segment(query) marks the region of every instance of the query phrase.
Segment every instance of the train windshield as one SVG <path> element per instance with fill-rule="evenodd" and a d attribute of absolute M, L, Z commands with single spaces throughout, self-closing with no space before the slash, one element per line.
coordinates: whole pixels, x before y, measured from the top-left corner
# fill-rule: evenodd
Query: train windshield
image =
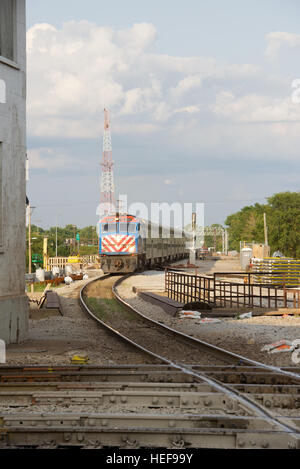
<path fill-rule="evenodd" d="M 135 223 L 120 223 L 119 226 L 119 232 L 130 233 L 135 233 L 137 230 L 137 224 Z"/>
<path fill-rule="evenodd" d="M 117 227 L 116 223 L 106 223 L 102 224 L 102 232 L 105 233 L 115 233 L 117 228 Z"/>
<path fill-rule="evenodd" d="M 128 231 L 129 233 L 133 233 L 136 232 L 137 228 L 137 224 L 135 223 L 129 223 L 128 226 Z"/>

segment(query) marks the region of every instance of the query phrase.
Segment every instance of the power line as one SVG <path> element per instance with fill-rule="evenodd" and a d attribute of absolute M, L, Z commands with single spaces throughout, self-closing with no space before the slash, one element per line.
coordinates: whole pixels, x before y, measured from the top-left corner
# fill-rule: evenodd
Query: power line
<path fill-rule="evenodd" d="M 199 201 L 199 203 L 209 204 L 220 203 L 241 202 L 249 202 L 256 203 L 256 201 L 265 201 L 268 196 L 252 199 L 234 199 L 212 200 L 207 200 Z M 85 202 L 79 201 L 75 202 L 74 202 L 67 204 L 44 204 L 36 205 L 36 208 L 51 207 L 65 207 L 83 205 L 91 205 L 95 206 L 95 201 L 87 201 Z"/>

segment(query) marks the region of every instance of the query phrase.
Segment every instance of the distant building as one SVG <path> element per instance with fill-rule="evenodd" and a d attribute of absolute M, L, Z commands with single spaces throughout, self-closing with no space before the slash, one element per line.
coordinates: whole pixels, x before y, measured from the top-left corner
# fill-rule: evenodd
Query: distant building
<path fill-rule="evenodd" d="M 0 0 L 0 338 L 8 343 L 15 343 L 25 338 L 28 326 L 28 301 L 25 292 L 25 266 L 26 238 L 25 234 L 26 180 L 25 172 L 26 162 L 26 37 L 25 10 L 25 0 Z"/>

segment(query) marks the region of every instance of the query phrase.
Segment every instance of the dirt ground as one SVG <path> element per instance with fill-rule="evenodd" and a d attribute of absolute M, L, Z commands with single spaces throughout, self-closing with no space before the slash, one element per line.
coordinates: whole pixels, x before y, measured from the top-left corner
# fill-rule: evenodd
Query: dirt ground
<path fill-rule="evenodd" d="M 89 280 L 76 281 L 69 286 L 61 287 L 56 290 L 60 297 L 64 316 L 55 311 L 37 310 L 36 305 L 32 305 L 31 316 L 36 319 L 29 319 L 29 332 L 27 340 L 19 344 L 12 344 L 7 346 L 7 364 L 69 364 L 73 355 L 88 355 L 90 364 L 139 363 L 144 363 L 144 359 L 130 347 L 113 337 L 95 323 L 82 309 L 78 300 L 79 290 L 93 277 L 104 275 L 99 269 L 94 271 L 88 270 Z M 31 297 L 39 298 L 41 294 L 35 292 Z"/>
<path fill-rule="evenodd" d="M 220 256 L 219 258 L 213 259 L 208 258 L 205 260 L 196 260 L 194 266 L 195 264 L 198 273 L 211 274 L 215 272 L 237 272 L 241 271 L 240 263 L 238 257 Z M 183 260 L 176 263 L 174 263 L 173 267 L 176 267 L 176 265 L 185 265 L 189 262 L 187 260 Z M 187 268 L 187 272 L 195 273 L 195 268 Z"/>

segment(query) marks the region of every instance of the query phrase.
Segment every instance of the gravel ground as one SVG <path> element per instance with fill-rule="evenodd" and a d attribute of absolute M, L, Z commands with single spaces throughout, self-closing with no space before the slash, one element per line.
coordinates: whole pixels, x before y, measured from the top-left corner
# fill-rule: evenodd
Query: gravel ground
<path fill-rule="evenodd" d="M 148 407 L 122 405 L 85 405 L 87 404 L 79 406 L 73 405 L 37 405 L 29 407 L 25 406 L 16 407 L 0 406 L 0 410 L 1 416 L 9 414 L 24 414 L 32 416 L 33 413 L 37 413 L 50 414 L 50 416 L 55 413 L 62 414 L 71 414 L 72 416 L 89 414 L 89 418 L 91 418 L 93 414 L 108 414 L 111 416 L 115 414 L 141 414 L 163 416 L 174 415 L 178 417 L 184 417 L 191 418 L 191 416 L 196 416 L 204 414 L 203 409 L 200 408 L 199 411 L 194 407 L 189 408 L 185 406 L 183 414 L 181 408 L 170 406 L 156 408 L 153 406 Z M 219 409 L 205 408 L 205 415 L 224 415 L 224 409 Z"/>
<path fill-rule="evenodd" d="M 7 364 L 69 364 L 72 354 L 87 354 L 90 359 L 90 364 L 145 363 L 145 359 L 135 352 L 129 347 L 115 339 L 95 324 L 82 310 L 78 301 L 79 290 L 89 281 L 79 281 L 74 283 L 69 287 L 58 288 L 57 292 L 60 296 L 65 315 L 45 317 L 30 320 L 29 338 L 21 344 L 7 346 Z M 284 353 L 273 356 L 260 352 L 261 347 L 267 343 L 284 338 L 289 339 L 300 338 L 300 318 L 295 317 L 284 319 L 280 317 L 258 317 L 244 320 L 222 319 L 221 323 L 201 325 L 195 320 L 181 320 L 171 317 L 160 308 L 144 301 L 131 291 L 133 286 L 150 288 L 159 293 L 164 287 L 164 276 L 162 272 L 149 271 L 126 280 L 119 288 L 120 295 L 138 309 L 149 316 L 181 331 L 227 349 L 270 364 L 292 366 L 291 355 Z M 71 405 L 67 407 L 52 405 L 41 406 L 14 408 L 0 407 L 0 412 L 24 413 L 33 412 L 57 412 L 74 413 L 82 411 L 90 413 L 97 412 L 135 412 L 164 414 L 166 409 L 152 409 L 137 407 L 122 409 L 122 406 L 81 406 Z M 198 272 L 209 273 L 213 271 L 239 270 L 236 259 L 216 261 L 197 261 L 198 267 Z M 88 271 L 90 278 L 101 275 L 99 271 Z M 283 415 L 291 415 L 291 410 L 277 410 Z M 168 408 L 167 414 L 178 413 L 178 409 Z M 186 414 L 195 413 L 195 409 L 185 409 Z M 298 409 L 294 414 L 298 417 Z"/>
<path fill-rule="evenodd" d="M 78 301 L 79 290 L 89 281 L 78 281 L 69 286 L 58 288 L 57 292 L 60 296 L 65 315 L 61 316 L 49 311 L 35 316 L 38 319 L 30 319 L 28 339 L 20 344 L 15 344 L 7 346 L 7 364 L 69 364 L 71 357 L 75 354 L 88 354 L 91 364 L 144 363 L 145 359 L 128 346 L 123 344 L 96 325 L 82 310 Z M 120 295 L 143 313 L 185 333 L 232 351 L 266 363 L 278 366 L 293 366 L 290 353 L 269 354 L 261 352 L 261 348 L 266 344 L 282 339 L 294 340 L 300 338 L 300 317 L 272 317 L 264 316 L 241 320 L 231 319 L 222 319 L 221 323 L 211 324 L 198 324 L 196 320 L 181 320 L 171 317 L 161 308 L 144 301 L 132 292 L 132 286 L 149 289 L 158 293 L 162 292 L 164 285 L 164 273 L 160 271 L 149 271 L 127 279 L 119 288 Z M 228 259 L 197 261 L 197 268 L 199 273 L 211 273 L 215 271 L 239 271 L 238 259 Z M 93 271 L 89 270 L 88 274 L 90 278 L 101 275 L 101 271 L 97 270 Z M 36 306 L 33 309 L 36 314 Z M 190 273 L 195 270 L 189 269 Z"/>
<path fill-rule="evenodd" d="M 286 317 L 270 316 L 261 316 L 240 320 L 231 318 L 221 319 L 221 323 L 207 324 L 200 324 L 197 320 L 172 318 L 160 307 L 147 302 L 138 297 L 132 290 L 133 286 L 149 288 L 151 284 L 158 295 L 164 284 L 164 276 L 162 272 L 149 271 L 126 280 L 119 286 L 118 290 L 123 299 L 146 315 L 180 331 L 228 350 L 267 364 L 278 366 L 296 366 L 292 361 L 290 352 L 271 354 L 260 351 L 264 345 L 283 339 L 289 340 L 300 339 L 300 318 L 291 316 Z M 216 269 L 218 271 L 237 270 L 236 260 L 220 260 L 215 262 L 206 260 L 198 267 L 198 272 L 210 273 Z"/>
<path fill-rule="evenodd" d="M 217 259 L 212 260 L 208 258 L 205 260 L 196 260 L 194 265 L 196 266 L 198 274 L 199 273 L 211 274 L 215 272 L 237 272 L 241 271 L 241 269 L 238 257 L 227 257 L 221 256 Z M 183 260 L 173 264 L 172 267 L 176 269 L 176 266 L 187 265 L 188 261 L 187 260 Z M 193 273 L 195 272 L 195 268 L 186 268 L 187 271 Z M 180 267 L 180 269 L 184 269 L 184 267 Z"/>
<path fill-rule="evenodd" d="M 89 302 L 93 297 L 92 312 L 109 325 L 122 334 L 156 354 L 167 358 L 172 361 L 177 363 L 196 364 L 218 364 L 225 365 L 229 363 L 224 360 L 215 357 L 215 355 L 208 352 L 204 353 L 199 349 L 183 343 L 174 337 L 169 335 L 159 327 L 152 326 L 135 316 L 135 314 L 122 307 L 113 297 L 112 287 L 120 277 L 110 277 L 89 285 L 88 290 Z M 154 274 L 149 277 L 155 278 Z"/>
<path fill-rule="evenodd" d="M 18 364 L 22 365 L 31 364 L 70 364 L 71 357 L 76 354 L 89 356 L 89 364 L 144 363 L 145 359 L 130 347 L 113 337 L 95 323 L 82 309 L 78 301 L 80 289 L 90 280 L 76 281 L 69 286 L 61 287 L 56 290 L 60 297 L 65 316 L 57 315 L 53 316 L 53 312 L 44 310 L 44 317 L 29 320 L 29 332 L 27 340 L 19 344 L 12 344 L 7 346 L 7 364 Z M 92 271 L 88 271 L 89 278 L 100 276 L 102 272 L 98 270 Z M 36 312 L 36 305 L 32 307 Z"/>

